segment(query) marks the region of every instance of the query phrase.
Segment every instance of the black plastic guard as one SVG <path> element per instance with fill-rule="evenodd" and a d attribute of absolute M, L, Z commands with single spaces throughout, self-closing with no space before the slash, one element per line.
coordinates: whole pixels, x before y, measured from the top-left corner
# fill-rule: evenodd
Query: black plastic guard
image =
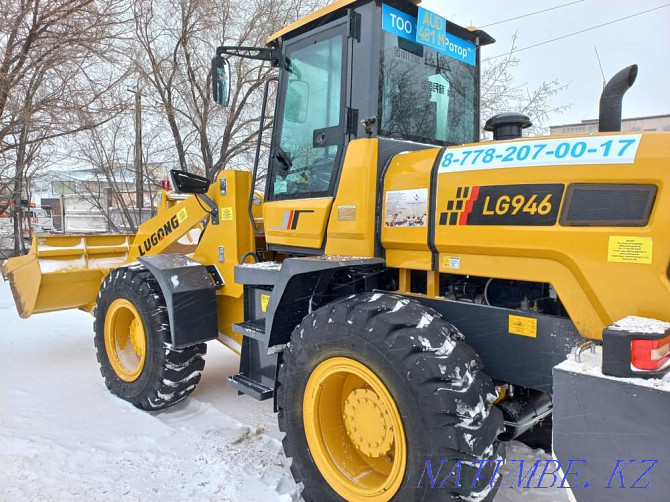
<path fill-rule="evenodd" d="M 183 255 L 175 254 L 159 254 L 150 256 L 145 256 L 138 259 L 152 274 L 159 284 L 164 295 L 169 317 L 173 347 L 178 348 L 218 338 L 218 327 L 217 323 L 215 285 L 205 267 L 199 263 Z"/>
<path fill-rule="evenodd" d="M 267 308 L 266 332 L 268 347 L 287 343 L 294 328 L 313 308 L 321 305 L 312 305 L 312 301 L 319 292 L 327 287 L 334 272 L 338 270 L 347 269 L 362 271 L 374 269 L 384 265 L 382 258 L 361 258 L 325 255 L 316 257 L 292 258 L 287 259 L 283 262 Z"/>

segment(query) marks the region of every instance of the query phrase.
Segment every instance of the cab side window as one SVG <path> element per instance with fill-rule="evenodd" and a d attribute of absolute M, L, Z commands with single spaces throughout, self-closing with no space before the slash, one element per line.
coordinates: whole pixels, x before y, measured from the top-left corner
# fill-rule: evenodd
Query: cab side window
<path fill-rule="evenodd" d="M 338 29 L 334 35 L 317 42 L 299 45 L 295 49 L 287 51 L 289 66 L 279 142 L 279 154 L 286 158 L 282 167 L 273 169 L 271 182 L 274 196 L 302 194 L 326 195 L 329 191 L 333 177 L 336 160 L 343 144 L 342 122 L 342 80 L 344 48 L 343 37 Z"/>

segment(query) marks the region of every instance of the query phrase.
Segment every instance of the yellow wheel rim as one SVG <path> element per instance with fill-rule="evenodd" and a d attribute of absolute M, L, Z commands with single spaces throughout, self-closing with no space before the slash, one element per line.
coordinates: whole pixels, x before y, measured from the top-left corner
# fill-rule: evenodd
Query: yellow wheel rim
<path fill-rule="evenodd" d="M 407 459 L 406 439 L 400 414 L 389 391 L 379 378 L 367 367 L 358 361 L 343 357 L 335 357 L 327 360 L 318 365 L 312 373 L 306 386 L 303 404 L 303 415 L 306 438 L 314 460 L 321 473 L 330 486 L 341 496 L 348 500 L 387 501 L 398 491 L 404 477 Z"/>
<path fill-rule="evenodd" d="M 129 382 L 135 381 L 141 373 L 144 367 L 146 359 L 146 341 L 144 327 L 140 316 L 136 308 L 128 299 L 118 298 L 112 302 L 107 311 L 104 328 L 104 335 L 106 352 L 110 363 L 117 376 L 124 381 Z"/>

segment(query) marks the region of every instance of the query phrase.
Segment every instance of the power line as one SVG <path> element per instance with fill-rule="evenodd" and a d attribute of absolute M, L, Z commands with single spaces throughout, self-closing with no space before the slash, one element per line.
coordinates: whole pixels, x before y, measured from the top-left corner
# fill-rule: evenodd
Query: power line
<path fill-rule="evenodd" d="M 625 20 L 645 14 L 654 11 L 670 6 L 670 4 L 666 4 L 617 19 L 568 34 L 552 39 L 548 40 L 519 49 L 514 50 L 514 54 L 520 52 L 534 48 L 557 41 L 590 31 L 609 25 Z M 508 53 L 498 55 L 486 58 L 487 60 L 495 59 L 510 55 Z"/>
<path fill-rule="evenodd" d="M 584 2 L 586 0 L 578 0 L 570 3 L 564 4 L 557 6 L 538 11 L 508 19 L 503 20 L 493 23 L 482 26 L 478 28 L 485 28 L 493 26 L 515 20 L 532 16 L 546 12 L 575 4 Z"/>

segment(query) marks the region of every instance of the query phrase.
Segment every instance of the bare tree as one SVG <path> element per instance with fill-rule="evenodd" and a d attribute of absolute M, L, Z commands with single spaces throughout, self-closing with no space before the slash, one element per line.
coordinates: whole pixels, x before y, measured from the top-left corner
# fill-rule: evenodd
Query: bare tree
<path fill-rule="evenodd" d="M 483 121 L 499 113 L 511 111 L 523 113 L 529 116 L 533 122 L 533 126 L 524 132 L 528 135 L 542 135 L 548 133 L 547 122 L 551 114 L 565 110 L 568 106 L 552 106 L 549 99 L 565 90 L 568 85 L 556 81 L 545 82 L 531 90 L 526 83 L 520 83 L 515 80 L 513 70 L 519 65 L 519 60 L 516 54 L 516 33 L 512 39 L 509 51 L 504 57 L 483 60 L 481 80 L 481 116 Z"/>
<path fill-rule="evenodd" d="M 138 224 L 134 215 L 130 210 L 124 197 L 134 180 L 126 178 L 125 167 L 129 165 L 133 149 L 131 141 L 125 134 L 128 130 L 127 124 L 121 118 L 110 122 L 103 127 L 99 127 L 88 131 L 78 139 L 79 147 L 74 155 L 83 166 L 87 166 L 92 174 L 90 182 L 81 184 L 80 195 L 90 202 L 105 218 L 110 229 L 116 232 L 120 231 L 112 215 L 111 206 L 119 207 L 124 226 L 129 227 L 131 232 L 135 232 Z"/>
<path fill-rule="evenodd" d="M 78 195 L 86 200 L 104 216 L 110 229 L 115 232 L 124 231 L 135 232 L 141 221 L 142 213 L 133 207 L 136 197 L 143 196 L 152 200 L 154 190 L 164 176 L 156 171 L 165 173 L 165 169 L 156 168 L 156 164 L 161 165 L 160 159 L 167 159 L 172 150 L 170 144 L 166 144 L 163 132 L 159 126 L 143 127 L 144 142 L 142 164 L 146 167 L 140 173 L 136 172 L 133 163 L 135 140 L 130 109 L 128 113 L 119 115 L 104 125 L 78 135 L 69 143 L 73 146 L 69 157 L 89 173 L 89 182 L 80 183 L 76 190 Z M 142 176 L 142 184 L 147 191 L 142 194 L 135 193 L 136 179 L 137 175 Z M 148 124 L 155 122 L 149 119 Z"/>
<path fill-rule="evenodd" d="M 165 120 L 172 134 L 176 156 L 182 170 L 195 169 L 211 174 L 222 168 L 230 166 L 250 168 L 249 159 L 244 157 L 255 145 L 260 113 L 260 92 L 266 80 L 277 72 L 268 63 L 239 58 L 232 60 L 232 71 L 235 84 L 229 107 L 222 109 L 212 104 L 209 98 L 210 88 L 210 62 L 218 45 L 263 46 L 272 33 L 306 13 L 326 3 L 324 0 L 251 0 L 247 2 L 234 2 L 227 0 L 217 3 L 204 0 L 170 0 L 160 3 L 154 0 L 134 0 L 136 38 L 138 42 L 137 65 L 140 76 L 162 105 Z"/>
<path fill-rule="evenodd" d="M 30 160 L 30 146 L 92 128 L 106 121 L 114 111 L 105 109 L 107 91 L 117 83 L 120 77 L 112 71 L 105 73 L 104 66 L 113 68 L 115 52 L 111 40 L 123 35 L 125 5 L 110 0 L 0 0 L 0 153 L 5 164 L 0 172 L 5 178 L 0 183 L 10 187 L 17 215 L 15 219 L 15 252 L 21 252 L 22 241 L 20 229 L 21 201 L 25 186 L 25 176 Z M 92 122 L 90 112 L 97 112 L 97 120 Z M 9 163 L 15 166 L 13 170 L 8 168 Z"/>

